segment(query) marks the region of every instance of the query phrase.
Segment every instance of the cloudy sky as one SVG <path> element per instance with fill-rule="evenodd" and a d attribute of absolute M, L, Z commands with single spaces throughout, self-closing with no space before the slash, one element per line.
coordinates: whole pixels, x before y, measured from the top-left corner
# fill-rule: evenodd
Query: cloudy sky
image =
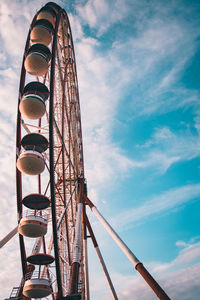
<path fill-rule="evenodd" d="M 61 1 L 56 2 L 66 9 L 70 19 L 75 46 L 79 84 L 83 132 L 85 167 L 89 196 L 127 244 L 133 252 L 143 263 L 172 299 L 177 300 L 198 300 L 200 293 L 200 235 L 199 231 L 200 191 L 199 172 L 200 157 L 200 54 L 199 50 L 200 4 L 198 0 L 176 0 L 172 1 L 152 0 L 87 0 Z M 21 64 L 25 41 L 30 23 L 35 13 L 46 2 L 39 0 L 14 0 L 10 1 L 0 0 L 0 163 L 1 167 L 0 182 L 1 203 L 0 218 L 0 232 L 1 238 L 16 226 L 15 171 L 15 138 L 17 97 Z M 150 289 L 93 216 L 89 215 L 102 253 L 104 257 L 120 300 L 157 299 Z M 21 276 L 18 241 L 16 236 L 0 252 L 0 299 L 9 296 L 13 286 L 18 286 Z M 92 247 L 89 248 L 91 300 L 108 300 L 112 298 Z"/>

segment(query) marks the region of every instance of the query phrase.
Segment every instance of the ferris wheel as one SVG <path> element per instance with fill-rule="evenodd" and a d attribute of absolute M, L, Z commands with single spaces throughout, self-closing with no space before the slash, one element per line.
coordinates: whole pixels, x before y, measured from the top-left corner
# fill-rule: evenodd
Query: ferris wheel
<path fill-rule="evenodd" d="M 64 9 L 53 2 L 49 2 L 37 12 L 32 21 L 26 42 L 22 65 L 19 91 L 17 123 L 16 154 L 16 173 L 18 226 L 0 242 L 0 248 L 18 232 L 20 247 L 22 271 L 23 276 L 20 285 L 12 291 L 9 299 L 29 299 L 33 298 L 85 300 L 90 300 L 88 266 L 87 239 L 91 238 L 104 272 L 114 299 L 118 298 L 102 256 L 92 228 L 86 213 L 86 206 L 89 206 L 98 219 L 153 290 L 160 299 L 170 299 L 137 258 L 124 243 L 87 196 L 87 187 L 84 172 L 83 148 L 77 73 L 72 34 L 68 17 Z"/>

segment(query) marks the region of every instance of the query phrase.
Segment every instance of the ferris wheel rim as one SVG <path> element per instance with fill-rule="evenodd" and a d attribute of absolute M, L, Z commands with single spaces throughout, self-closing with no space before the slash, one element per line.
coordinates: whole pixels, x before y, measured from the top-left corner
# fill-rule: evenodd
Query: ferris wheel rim
<path fill-rule="evenodd" d="M 51 203 L 52 215 L 52 221 L 54 241 L 53 245 L 54 247 L 55 256 L 56 272 L 57 290 L 60 291 L 60 297 L 62 297 L 62 284 L 60 276 L 59 255 L 58 247 L 57 243 L 58 239 L 57 231 L 62 221 L 61 219 L 58 224 L 56 212 L 55 201 L 55 191 L 54 170 L 55 172 L 54 154 L 53 133 L 55 124 L 54 123 L 53 96 L 54 98 L 55 62 L 55 56 L 58 38 L 58 27 L 61 21 L 62 16 L 65 18 L 71 35 L 71 29 L 68 17 L 66 13 L 63 9 L 60 9 L 56 16 L 55 30 L 53 35 L 52 56 L 50 74 L 49 82 L 50 82 L 49 112 L 49 167 Z M 21 127 L 23 124 L 23 119 L 21 119 L 21 114 L 19 110 L 19 105 L 25 84 L 26 74 L 26 70 L 24 66 L 24 62 L 30 45 L 30 34 L 34 24 L 37 18 L 37 12 L 31 24 L 27 39 L 23 57 L 19 91 L 18 104 L 17 127 L 17 131 L 16 148 L 17 150 L 16 161 L 21 149 Z M 21 173 L 16 167 L 17 200 L 18 222 L 19 223 L 22 216 L 22 186 Z M 22 268 L 24 278 L 27 271 L 26 248 L 25 250 L 24 237 L 21 235 L 19 235 L 20 243 Z M 74 74 L 76 79 L 76 84 L 78 83 L 77 78 L 75 56 L 73 56 L 74 60 L 74 66 L 75 70 Z M 83 160 L 82 136 L 82 132 L 80 136 L 81 142 L 81 146 L 82 158 Z M 84 167 L 82 162 L 82 168 L 81 175 L 84 179 Z M 80 115 L 79 118 L 79 130 L 81 133 L 81 128 Z M 78 97 L 79 113 L 80 113 L 79 95 Z M 74 52 L 73 41 L 71 36 L 71 40 L 73 50 Z M 71 161 L 70 159 L 71 166 L 74 167 Z M 74 182 L 78 186 L 78 181 Z M 73 195 L 74 191 L 73 189 L 71 196 Z M 70 201 L 68 201 L 68 206 Z"/>
<path fill-rule="evenodd" d="M 56 18 L 55 28 L 54 32 L 52 50 L 51 70 L 50 77 L 50 87 L 49 108 L 49 156 L 50 162 L 49 160 L 50 172 L 50 185 L 51 201 L 52 223 L 53 228 L 54 248 L 55 257 L 56 269 L 57 280 L 58 290 L 60 291 L 60 295 L 62 298 L 62 286 L 60 274 L 59 253 L 58 245 L 57 238 L 58 240 L 57 233 L 56 210 L 55 203 L 55 199 L 54 184 L 55 186 L 54 177 L 54 155 L 53 148 L 54 144 L 53 131 L 53 110 L 54 90 L 55 60 L 55 56 L 57 37 L 58 26 L 60 21 L 61 15 L 61 11 L 60 9 Z"/>

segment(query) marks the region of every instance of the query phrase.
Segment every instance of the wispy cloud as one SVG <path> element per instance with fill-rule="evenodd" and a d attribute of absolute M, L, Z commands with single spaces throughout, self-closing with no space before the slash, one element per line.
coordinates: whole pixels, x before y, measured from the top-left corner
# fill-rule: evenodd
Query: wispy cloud
<path fill-rule="evenodd" d="M 15 246 L 19 244 L 17 234 L 12 240 L 1 249 L 1 257 L 0 276 L 1 286 L 0 295 L 0 299 L 4 299 L 9 297 L 14 286 L 19 286 L 22 276 L 21 267 L 20 256 L 19 247 Z M 12 272 L 11 269 L 11 265 L 12 267 Z M 7 220 L 9 219 L 11 218 L 7 218 Z"/>
<path fill-rule="evenodd" d="M 175 259 L 174 259 L 168 263 L 162 262 L 146 262 L 145 265 L 148 270 L 153 276 L 169 296 L 171 299 L 178 300 L 182 299 L 185 300 L 198 300 L 200 289 L 199 269 L 200 265 L 199 258 L 200 260 L 200 242 L 189 244 L 186 241 L 185 248 L 179 252 Z M 119 298 L 124 300 L 129 299 L 137 300 L 142 298 L 152 300 L 157 298 L 154 293 L 140 275 L 133 270 L 130 275 L 121 274 L 111 271 L 111 277 Z M 92 293 L 95 295 L 99 295 L 98 299 L 102 299 L 106 300 L 111 299 L 111 294 L 108 289 L 106 294 L 101 292 L 105 290 L 103 287 L 106 283 L 104 279 L 97 272 L 98 279 L 98 285 L 93 286 Z M 94 280 L 97 280 L 96 276 Z"/>
<path fill-rule="evenodd" d="M 163 113 L 180 107 L 186 105 L 198 104 L 198 94 L 181 88 L 171 89 L 171 85 L 177 82 L 179 74 L 183 69 L 186 63 L 193 54 L 195 45 L 192 41 L 195 37 L 197 33 L 188 34 L 189 28 L 183 26 L 173 19 L 170 24 L 164 20 L 154 17 L 149 23 L 145 23 L 146 27 L 140 28 L 140 35 L 131 38 L 124 42 L 113 43 L 112 52 L 106 52 L 106 57 L 101 55 L 98 49 L 100 45 L 99 41 L 92 39 L 82 39 L 77 47 L 78 53 L 79 78 L 82 103 L 82 109 L 86 164 L 89 170 L 87 174 L 91 188 L 93 189 L 93 182 L 96 182 L 96 187 L 101 183 L 105 182 L 114 175 L 122 171 L 121 165 L 127 166 L 124 170 L 128 171 L 137 168 L 154 167 L 162 173 L 165 173 L 168 168 L 174 163 L 186 159 L 191 159 L 199 154 L 198 142 L 195 136 L 188 135 L 186 144 L 186 137 L 182 136 L 173 136 L 164 146 L 164 141 L 157 138 L 156 146 L 153 150 L 149 149 L 148 154 L 135 161 L 127 157 L 123 154 L 123 150 L 115 146 L 111 140 L 110 133 L 118 102 L 122 96 L 121 92 L 123 87 L 129 87 L 132 83 L 134 88 L 140 80 L 144 94 L 134 94 L 134 96 L 131 108 L 133 118 L 144 114 Z M 173 66 L 164 72 L 159 72 L 159 78 L 154 75 L 156 69 L 165 58 L 170 61 Z M 145 84 L 152 75 L 156 83 L 156 87 L 151 80 L 151 85 Z M 87 6 L 91 9 L 95 6 L 95 2 L 87 2 Z M 177 61 L 177 53 L 184 48 L 183 54 Z M 116 74 L 120 74 L 120 82 L 117 78 Z M 128 61 L 121 59 L 125 57 L 129 57 Z M 90 26 L 95 26 L 95 20 Z M 90 175 L 95 171 L 96 176 Z M 97 160 L 96 153 L 99 152 Z M 166 92 L 167 87 L 169 89 L 167 94 Z M 160 69 L 164 67 L 160 65 Z"/>
<path fill-rule="evenodd" d="M 95 28 L 97 31 L 97 35 L 99 36 L 103 34 L 111 25 L 117 22 L 122 20 L 126 16 L 128 12 L 128 8 L 127 3 L 122 2 L 118 0 L 113 1 L 109 1 L 101 0 L 103 1 L 93 0 L 88 0 L 85 5 L 77 5 L 76 9 L 80 18 L 84 24 L 88 24 L 91 28 Z M 109 14 L 109 19 L 108 17 Z"/>
<path fill-rule="evenodd" d="M 184 246 L 184 242 L 182 240 L 182 247 L 185 247 L 179 253 L 179 254 L 172 262 L 168 263 L 164 263 L 162 264 L 156 263 L 155 267 L 153 267 L 153 271 L 156 272 L 168 272 L 178 268 L 184 267 L 188 267 L 192 264 L 198 262 L 196 261 L 200 259 L 200 242 L 195 243 L 191 244 L 187 244 L 186 241 Z M 178 245 L 179 246 L 180 245 L 179 242 Z"/>
<path fill-rule="evenodd" d="M 146 142 L 142 145 L 137 145 L 138 149 L 147 156 L 146 166 L 148 166 L 148 160 L 151 165 L 157 166 L 161 173 L 165 173 L 170 166 L 174 163 L 187 160 L 192 160 L 200 155 L 200 151 L 199 128 L 199 117 L 195 118 L 194 128 L 196 128 L 196 132 L 186 127 L 189 125 L 186 123 L 180 124 L 180 130 L 175 132 L 165 125 L 165 127 L 155 128 L 152 137 Z"/>
<path fill-rule="evenodd" d="M 198 274 L 199 272 L 200 262 L 189 267 L 182 267 L 176 271 L 161 275 L 162 274 L 157 274 L 157 276 L 153 274 L 154 277 L 166 292 L 172 300 L 177 300 L 181 299 L 186 300 L 191 300 L 189 299 L 198 300 L 199 298 L 199 294 L 200 290 L 199 286 L 200 282 Z M 154 300 L 156 296 L 146 283 L 142 281 L 142 279 L 135 278 L 130 276 L 129 277 L 125 276 L 120 276 L 116 280 L 122 284 L 119 285 L 125 287 L 119 291 L 119 298 L 124 300 L 129 299 L 137 300 L 141 298 L 141 294 L 144 299 Z M 105 300 L 109 299 L 109 296 L 104 298 Z"/>
<path fill-rule="evenodd" d="M 145 201 L 142 205 L 132 208 L 125 210 L 113 218 L 111 222 L 119 229 L 125 228 L 129 228 L 137 225 L 138 223 L 143 222 L 150 216 L 155 216 L 159 214 L 161 215 L 165 212 L 168 211 L 168 212 L 174 208 L 179 206 L 198 197 L 200 192 L 200 184 L 193 184 L 172 189 L 165 192 Z"/>

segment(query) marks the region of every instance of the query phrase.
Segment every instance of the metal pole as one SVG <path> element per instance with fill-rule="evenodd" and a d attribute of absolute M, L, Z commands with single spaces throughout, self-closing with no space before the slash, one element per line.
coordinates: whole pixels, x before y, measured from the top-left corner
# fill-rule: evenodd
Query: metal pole
<path fill-rule="evenodd" d="M 144 264 L 140 263 L 136 266 L 136 269 L 141 275 L 144 279 L 149 285 L 155 293 L 159 299 L 164 300 L 170 300 L 170 298 L 168 296 L 155 280 L 151 275 L 146 269 L 143 265 Z"/>
<path fill-rule="evenodd" d="M 36 254 L 39 253 L 40 250 L 42 245 L 42 237 L 38 237 L 36 240 L 32 250 L 32 254 Z"/>
<path fill-rule="evenodd" d="M 88 260 L 88 256 L 87 239 L 87 229 L 85 219 L 86 211 L 86 207 L 84 202 L 83 209 L 83 217 L 82 221 L 83 231 L 83 252 L 84 260 L 85 278 L 85 298 L 86 300 L 90 300 L 89 282 L 89 275 Z"/>
<path fill-rule="evenodd" d="M 118 245 L 134 266 L 135 268 L 142 276 L 147 283 L 152 289 L 160 300 L 171 300 L 168 296 L 150 274 L 143 265 L 132 252 L 121 239 L 118 235 L 110 225 L 100 213 L 94 205 L 88 198 L 89 197 L 85 196 L 85 200 L 87 204 L 88 204 L 92 211 L 96 216 L 107 231 Z"/>
<path fill-rule="evenodd" d="M 78 205 L 76 222 L 75 229 L 75 238 L 73 246 L 73 250 L 72 267 L 72 271 L 70 289 L 70 294 L 76 294 L 78 289 L 78 283 L 79 271 L 81 255 L 81 243 L 82 219 L 82 215 L 83 203 L 79 203 Z"/>
<path fill-rule="evenodd" d="M 85 239 L 83 239 L 83 247 L 84 255 L 85 265 L 84 263 L 85 271 L 85 290 L 86 300 L 90 300 L 89 285 L 89 278 L 88 263 L 88 258 L 87 243 L 87 238 Z"/>
<path fill-rule="evenodd" d="M 91 237 L 92 239 L 93 244 L 96 251 L 102 267 L 109 286 L 114 299 L 117 300 L 118 300 L 118 298 L 113 285 L 109 274 L 106 266 L 101 253 L 99 248 L 93 231 L 89 221 L 87 217 L 87 215 L 85 215 L 84 218 Z"/>
<path fill-rule="evenodd" d="M 99 260 L 101 264 L 107 280 L 113 295 L 113 298 L 116 300 L 118 300 L 118 298 L 113 285 L 107 269 L 103 258 L 101 253 L 99 247 L 96 247 L 95 249 L 99 258 Z"/>
<path fill-rule="evenodd" d="M 105 228 L 115 241 L 128 258 L 134 266 L 135 268 L 139 262 L 140 264 L 140 262 L 138 259 L 126 245 L 121 239 L 118 235 L 110 225 L 100 213 L 97 209 L 88 198 L 87 198 L 86 202 L 88 203 L 92 211 L 96 216 Z M 87 201 L 89 200 L 90 202 Z"/>
<path fill-rule="evenodd" d="M 18 230 L 18 226 L 15 228 L 6 235 L 0 242 L 0 248 L 2 248 L 11 238 L 12 240 L 12 237 L 16 234 Z"/>

